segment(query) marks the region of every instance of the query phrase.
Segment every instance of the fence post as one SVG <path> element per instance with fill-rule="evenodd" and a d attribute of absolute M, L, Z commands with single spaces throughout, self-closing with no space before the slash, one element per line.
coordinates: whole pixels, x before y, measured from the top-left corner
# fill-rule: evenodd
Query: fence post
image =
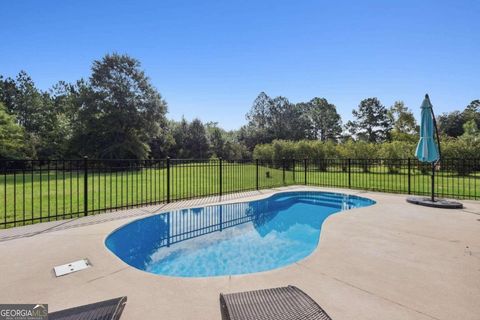
<path fill-rule="evenodd" d="M 170 203 L 170 157 L 167 157 L 166 161 L 167 169 L 167 203 Z"/>
<path fill-rule="evenodd" d="M 412 159 L 408 158 L 408 163 L 407 161 L 408 167 L 408 194 L 411 194 L 411 160 Z"/>
<path fill-rule="evenodd" d="M 256 159 L 256 190 L 259 190 L 259 159 Z"/>
<path fill-rule="evenodd" d="M 84 156 L 83 167 L 84 165 L 84 216 L 88 216 L 88 157 L 86 156 Z"/>
<path fill-rule="evenodd" d="M 304 184 L 307 185 L 307 160 L 305 157 L 304 162 Z"/>
<path fill-rule="evenodd" d="M 282 160 L 282 171 L 283 183 L 285 186 L 285 168 L 286 170 L 285 165 L 285 157 L 283 157 Z"/>
<path fill-rule="evenodd" d="M 352 159 L 348 158 L 348 188 L 351 188 L 351 160 Z"/>
<path fill-rule="evenodd" d="M 223 183 L 222 179 L 223 181 L 222 173 L 223 169 L 222 171 L 222 158 L 219 158 L 219 192 L 221 198 L 222 195 L 223 187 L 222 185 Z"/>

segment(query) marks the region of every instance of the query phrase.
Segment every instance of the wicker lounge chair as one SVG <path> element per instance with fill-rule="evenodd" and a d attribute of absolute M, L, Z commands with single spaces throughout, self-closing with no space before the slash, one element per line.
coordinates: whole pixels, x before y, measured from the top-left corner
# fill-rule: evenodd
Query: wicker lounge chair
<path fill-rule="evenodd" d="M 108 300 L 86 305 L 76 307 L 55 312 L 49 313 L 48 318 L 50 320 L 119 320 L 122 313 L 126 303 L 128 297 L 120 297 L 114 299 Z"/>
<path fill-rule="evenodd" d="M 301 290 L 294 286 L 283 287 L 228 294 L 220 294 L 220 303 L 222 320 L 314 320 L 332 320 L 325 311 L 311 298 Z"/>

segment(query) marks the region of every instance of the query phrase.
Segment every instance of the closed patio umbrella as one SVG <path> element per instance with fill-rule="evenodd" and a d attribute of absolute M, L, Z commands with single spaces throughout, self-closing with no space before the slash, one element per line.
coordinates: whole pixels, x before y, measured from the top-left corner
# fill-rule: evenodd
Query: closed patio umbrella
<path fill-rule="evenodd" d="M 439 145 L 438 132 L 432 106 L 428 94 L 426 94 L 421 107 L 421 114 L 420 137 L 416 150 L 416 156 L 420 161 L 425 162 L 434 163 L 440 160 L 440 149 Z"/>
<path fill-rule="evenodd" d="M 431 192 L 431 201 L 434 202 L 434 185 L 435 165 L 440 159 L 440 152 L 438 132 L 432 106 L 428 94 L 426 94 L 421 107 L 421 114 L 420 137 L 416 150 L 416 156 L 420 161 L 425 162 L 432 163 Z"/>
<path fill-rule="evenodd" d="M 432 105 L 429 98 L 428 94 L 426 94 L 421 106 L 421 114 L 420 137 L 415 154 L 419 161 L 424 162 L 431 163 L 432 167 L 431 184 L 431 195 L 430 199 L 426 198 L 407 198 L 408 202 L 421 205 L 443 208 L 463 208 L 462 204 L 454 201 L 450 201 L 442 199 L 440 200 L 435 200 L 434 190 L 435 182 L 435 168 L 441 159 L 440 144 L 438 131 Z"/>

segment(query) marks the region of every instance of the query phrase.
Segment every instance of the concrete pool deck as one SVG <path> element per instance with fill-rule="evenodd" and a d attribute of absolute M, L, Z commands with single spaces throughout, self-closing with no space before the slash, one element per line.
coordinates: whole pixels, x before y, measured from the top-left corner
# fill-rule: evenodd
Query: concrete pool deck
<path fill-rule="evenodd" d="M 376 205 L 346 211 L 330 216 L 324 223 L 317 249 L 307 258 L 287 267 L 255 274 L 206 278 L 177 278 L 155 275 L 132 268 L 113 255 L 104 245 L 105 237 L 116 228 L 135 219 L 171 209 L 218 203 L 218 197 L 213 197 L 101 214 L 89 217 L 39 224 L 0 231 L 0 303 L 48 303 L 52 311 L 126 295 L 128 300 L 122 319 L 220 319 L 219 294 L 289 285 L 296 285 L 307 293 L 325 309 L 333 319 L 480 319 L 480 202 L 465 200 L 463 210 L 450 210 L 421 207 L 406 203 L 406 195 L 401 195 L 338 189 L 302 187 L 298 186 L 223 196 L 222 202 L 236 202 L 262 198 L 280 190 L 319 190 L 361 195 L 377 201 Z M 54 276 L 52 267 L 87 257 L 92 264 L 91 268 L 58 278 Z"/>

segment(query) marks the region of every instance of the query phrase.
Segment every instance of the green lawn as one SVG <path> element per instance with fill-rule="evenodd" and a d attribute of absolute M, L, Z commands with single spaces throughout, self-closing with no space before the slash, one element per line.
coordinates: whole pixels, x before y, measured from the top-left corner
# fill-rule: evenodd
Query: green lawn
<path fill-rule="evenodd" d="M 84 171 L 62 172 L 63 171 L 19 172 L 15 174 L 0 175 L 0 195 L 3 200 L 0 206 L 0 228 L 25 224 L 20 220 L 48 221 L 63 217 L 75 217 L 84 213 Z M 125 207 L 157 202 L 167 202 L 167 169 L 151 168 L 133 171 L 88 172 L 88 210 L 92 212 L 103 211 L 110 208 Z M 309 165 L 307 176 L 308 185 L 312 185 L 364 189 L 400 193 L 408 193 L 408 175 L 405 169 L 394 174 L 388 173 L 387 167 L 379 166 L 371 167 L 368 173 L 363 172 L 362 168 L 353 166 L 350 175 L 339 167 L 330 167 L 325 171 L 320 171 Z M 200 164 L 185 164 L 172 166 L 170 172 L 170 200 L 174 200 L 220 194 L 220 174 L 218 166 L 207 163 Z M 436 180 L 436 192 L 440 195 L 459 198 L 480 199 L 480 176 L 472 174 L 463 178 L 451 173 L 440 173 Z M 256 166 L 252 164 L 240 164 L 224 162 L 222 173 L 222 193 L 256 189 Z M 296 166 L 296 171 L 286 170 L 284 182 L 282 169 L 269 168 L 259 165 L 259 189 L 305 183 L 304 167 L 301 163 Z M 411 170 L 410 181 L 411 194 L 428 194 L 430 190 L 430 175 L 424 174 L 417 170 Z"/>

